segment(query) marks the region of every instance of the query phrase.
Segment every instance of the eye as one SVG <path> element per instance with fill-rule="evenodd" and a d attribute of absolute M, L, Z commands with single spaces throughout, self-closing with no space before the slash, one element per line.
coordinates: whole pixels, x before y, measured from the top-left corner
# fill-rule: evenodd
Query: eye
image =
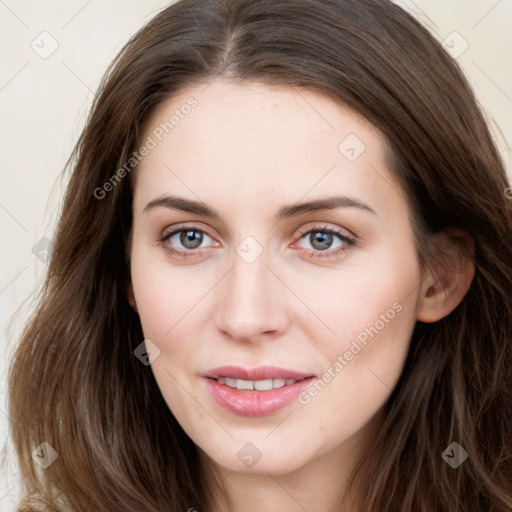
<path fill-rule="evenodd" d="M 203 249 L 212 243 L 218 245 L 218 243 L 204 231 L 194 226 L 178 226 L 170 232 L 163 235 L 159 240 L 167 253 L 183 258 L 197 256 L 201 255 Z M 304 230 L 300 233 L 300 241 L 304 240 L 311 247 L 306 247 L 307 252 L 309 257 L 334 257 L 348 250 L 350 246 L 356 245 L 355 239 L 347 236 L 342 232 L 327 226 L 323 226 Z M 202 244 L 206 241 L 206 245 Z"/>
<path fill-rule="evenodd" d="M 300 240 L 304 240 L 311 247 L 305 247 L 309 250 L 309 255 L 313 257 L 330 257 L 338 255 L 347 250 L 351 246 L 355 245 L 355 240 L 347 236 L 342 232 L 326 226 L 310 229 L 301 233 Z"/>
<path fill-rule="evenodd" d="M 160 241 L 168 253 L 184 257 L 196 255 L 202 251 L 200 251 L 202 243 L 214 240 L 205 232 L 195 227 L 179 227 L 169 233 L 165 233 L 160 239 Z"/>

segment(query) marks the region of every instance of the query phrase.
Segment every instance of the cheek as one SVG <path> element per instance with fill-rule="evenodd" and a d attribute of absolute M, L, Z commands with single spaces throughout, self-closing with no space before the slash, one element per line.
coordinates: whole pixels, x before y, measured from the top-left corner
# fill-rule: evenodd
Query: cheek
<path fill-rule="evenodd" d="M 418 262 L 413 247 L 408 248 L 389 246 L 368 253 L 355 264 L 341 268 L 337 273 L 312 275 L 297 278 L 296 282 L 301 285 L 295 289 L 300 296 L 307 298 L 307 305 L 317 318 L 311 324 L 311 329 L 323 326 L 320 337 L 311 335 L 311 339 L 315 339 L 331 357 L 349 349 L 352 341 L 358 338 L 362 343 L 377 336 L 387 339 L 389 334 L 389 343 L 405 343 L 404 339 L 415 323 L 415 312 L 421 276 Z"/>
<path fill-rule="evenodd" d="M 211 272 L 199 271 L 192 266 L 173 266 L 167 261 L 163 249 L 147 249 L 134 246 L 132 251 L 131 268 L 131 278 L 142 327 L 145 337 L 162 340 L 174 336 L 174 332 L 180 327 L 183 322 L 188 323 L 191 318 L 197 318 L 197 307 L 202 299 L 215 284 L 215 279 Z"/>
<path fill-rule="evenodd" d="M 411 335 L 415 324 L 415 305 L 410 301 L 396 302 L 389 309 L 387 301 L 383 303 L 383 308 L 374 309 L 379 315 L 366 315 L 370 320 L 361 319 L 362 328 L 340 336 L 337 345 L 326 348 L 327 360 L 318 381 L 298 397 L 306 416 L 314 419 L 314 429 L 320 428 L 330 433 L 326 446 L 333 448 L 342 439 L 347 439 L 363 428 L 385 404 L 399 380 L 409 348 Z M 381 310 L 384 317 L 379 317 Z"/>
<path fill-rule="evenodd" d="M 416 310 L 420 281 L 420 271 L 413 250 L 405 252 L 389 252 L 387 256 L 380 255 L 378 264 L 364 266 L 358 271 L 347 272 L 344 278 L 333 283 L 317 296 L 313 306 L 324 313 L 323 319 L 335 333 L 328 332 L 320 337 L 316 336 L 316 349 L 321 351 L 324 357 L 324 367 L 318 382 L 304 393 L 298 400 L 318 419 L 319 424 L 336 424 L 349 435 L 366 423 L 384 404 L 398 381 L 408 352 L 411 337 L 416 321 Z"/>

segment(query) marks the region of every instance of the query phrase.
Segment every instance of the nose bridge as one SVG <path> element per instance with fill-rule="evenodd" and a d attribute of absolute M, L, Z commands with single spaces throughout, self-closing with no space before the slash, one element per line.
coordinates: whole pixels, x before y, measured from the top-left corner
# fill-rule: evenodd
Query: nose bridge
<path fill-rule="evenodd" d="M 268 267 L 269 262 L 268 253 L 254 237 L 246 237 L 236 248 L 233 255 L 232 268 L 225 280 L 223 295 L 219 304 L 218 321 L 218 327 L 229 334 L 233 338 L 241 340 L 250 340 L 265 332 L 279 331 L 284 328 L 287 317 L 283 301 L 278 299 L 277 295 L 280 294 L 278 281 Z"/>

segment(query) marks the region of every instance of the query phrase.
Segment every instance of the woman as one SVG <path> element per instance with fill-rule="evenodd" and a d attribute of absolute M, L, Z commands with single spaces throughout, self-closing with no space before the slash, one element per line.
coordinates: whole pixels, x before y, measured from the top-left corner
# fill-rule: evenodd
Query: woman
<path fill-rule="evenodd" d="M 512 509 L 511 266 L 512 210 L 504 166 L 465 78 L 451 58 L 423 27 L 397 6 L 382 0 L 315 0 L 305 1 L 181 0 L 159 13 L 122 50 L 105 77 L 78 145 L 40 305 L 25 331 L 10 370 L 10 403 L 12 422 L 26 426 L 13 432 L 27 495 L 19 510 L 128 511 L 320 510 L 325 511 L 503 511 Z"/>

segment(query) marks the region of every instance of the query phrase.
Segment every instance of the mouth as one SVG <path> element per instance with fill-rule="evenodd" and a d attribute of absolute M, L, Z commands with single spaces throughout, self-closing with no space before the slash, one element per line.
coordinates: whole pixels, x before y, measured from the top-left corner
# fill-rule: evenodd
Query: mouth
<path fill-rule="evenodd" d="M 315 379 L 315 375 L 274 367 L 261 367 L 253 369 L 247 369 L 231 366 L 212 370 L 202 375 L 206 381 L 207 387 L 214 401 L 228 411 L 235 414 L 245 416 L 262 416 L 274 413 L 290 404 L 298 394 L 308 386 Z"/>
<path fill-rule="evenodd" d="M 294 379 L 277 379 L 255 380 L 257 381 L 238 379 L 227 377 L 221 377 L 215 380 L 220 383 L 238 390 L 247 390 L 268 391 L 272 389 L 276 389 L 295 384 L 298 381 Z"/>

